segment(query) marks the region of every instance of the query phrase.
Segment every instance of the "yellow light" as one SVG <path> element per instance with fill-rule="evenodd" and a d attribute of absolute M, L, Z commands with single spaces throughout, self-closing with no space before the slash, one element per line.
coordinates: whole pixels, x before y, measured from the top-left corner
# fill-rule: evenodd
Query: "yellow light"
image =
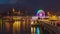
<path fill-rule="evenodd" d="M 36 32 L 36 28 L 34 26 L 34 32 Z"/>
<path fill-rule="evenodd" d="M 19 16 L 13 16 L 13 19 L 16 20 L 20 20 L 22 18 Z"/>
<path fill-rule="evenodd" d="M 33 24 L 33 21 L 30 23 Z"/>
<path fill-rule="evenodd" d="M 33 31 L 33 27 L 31 27 L 31 34 Z"/>
<path fill-rule="evenodd" d="M 15 11 L 14 7 L 13 9 L 13 13 Z"/>
<path fill-rule="evenodd" d="M 57 16 L 52 15 L 52 17 L 50 17 L 50 20 L 57 20 Z"/>
<path fill-rule="evenodd" d="M 13 25 L 13 31 L 15 34 L 15 31 L 20 32 L 20 23 L 21 25 L 20 21 L 15 21 Z"/>
<path fill-rule="evenodd" d="M 0 31 L 2 32 L 2 21 L 0 17 L 0 28 L 1 30 Z"/>

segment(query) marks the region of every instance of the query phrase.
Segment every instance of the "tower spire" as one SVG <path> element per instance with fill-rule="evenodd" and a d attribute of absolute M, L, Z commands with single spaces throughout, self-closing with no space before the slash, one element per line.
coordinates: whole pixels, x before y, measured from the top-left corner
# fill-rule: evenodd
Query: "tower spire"
<path fill-rule="evenodd" d="M 15 11 L 14 7 L 12 11 L 14 12 Z"/>

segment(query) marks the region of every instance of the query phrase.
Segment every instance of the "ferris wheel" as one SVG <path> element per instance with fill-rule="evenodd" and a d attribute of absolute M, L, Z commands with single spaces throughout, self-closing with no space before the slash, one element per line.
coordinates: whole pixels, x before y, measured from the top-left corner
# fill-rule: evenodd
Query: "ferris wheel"
<path fill-rule="evenodd" d="M 38 10 L 36 16 L 41 17 L 45 17 L 45 12 L 42 10 Z"/>

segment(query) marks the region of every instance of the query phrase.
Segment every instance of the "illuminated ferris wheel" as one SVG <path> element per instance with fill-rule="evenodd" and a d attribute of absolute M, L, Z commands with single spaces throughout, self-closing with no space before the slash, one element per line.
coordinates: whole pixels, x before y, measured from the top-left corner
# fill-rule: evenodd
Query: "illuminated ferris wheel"
<path fill-rule="evenodd" d="M 42 10 L 38 10 L 36 16 L 41 17 L 45 17 L 45 12 Z"/>

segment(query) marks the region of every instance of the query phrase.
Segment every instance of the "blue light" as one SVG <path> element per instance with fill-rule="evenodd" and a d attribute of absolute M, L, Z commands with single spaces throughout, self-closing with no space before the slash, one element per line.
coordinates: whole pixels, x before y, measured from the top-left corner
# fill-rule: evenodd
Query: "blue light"
<path fill-rule="evenodd" d="M 36 29 L 36 34 L 40 34 L 40 30 L 38 26 Z"/>

